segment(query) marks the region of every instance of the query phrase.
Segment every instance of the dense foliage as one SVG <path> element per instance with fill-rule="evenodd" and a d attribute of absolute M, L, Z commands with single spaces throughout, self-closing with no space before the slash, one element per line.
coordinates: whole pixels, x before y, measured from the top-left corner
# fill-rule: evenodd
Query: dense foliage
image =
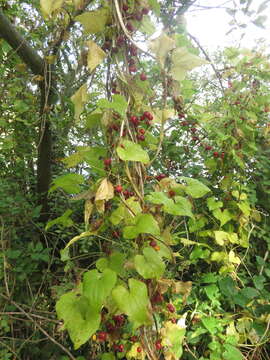
<path fill-rule="evenodd" d="M 196 39 L 187 32 L 183 16 L 196 1 L 120 0 L 48 0 L 15 2 L 1 1 L 0 20 L 0 83 L 1 173 L 0 224 L 1 228 L 0 359 L 76 359 L 217 360 L 270 359 L 270 316 L 269 214 L 270 172 L 269 128 L 270 97 L 269 93 L 270 67 L 269 57 L 259 48 L 251 50 L 231 47 L 219 52 L 213 62 Z M 250 10 L 251 1 L 242 0 L 227 9 L 235 21 L 235 14 L 241 12 L 261 27 L 267 2 L 263 2 L 255 12 Z"/>

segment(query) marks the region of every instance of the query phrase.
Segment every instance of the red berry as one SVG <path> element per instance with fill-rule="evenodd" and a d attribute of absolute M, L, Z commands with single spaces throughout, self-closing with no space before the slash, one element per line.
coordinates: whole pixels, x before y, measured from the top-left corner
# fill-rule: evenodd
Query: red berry
<path fill-rule="evenodd" d="M 137 347 L 137 352 L 139 353 L 143 352 L 142 351 L 141 347 Z"/>
<path fill-rule="evenodd" d="M 125 321 L 125 317 L 122 315 L 116 315 L 112 317 L 114 318 L 113 319 L 117 327 L 120 327 L 124 325 Z"/>
<path fill-rule="evenodd" d="M 187 121 L 183 121 L 179 124 L 181 124 L 181 126 L 188 126 L 188 122 Z"/>
<path fill-rule="evenodd" d="M 120 185 L 116 185 L 118 186 L 114 186 L 116 187 L 114 188 L 117 193 L 121 193 L 123 190 L 122 186 Z"/>
<path fill-rule="evenodd" d="M 130 30 L 128 31 L 133 32 L 134 31 L 134 27 L 133 26 L 129 21 L 126 25 L 127 30 Z"/>
<path fill-rule="evenodd" d="M 140 121 L 144 121 L 146 119 L 144 115 L 140 116 Z"/>
<path fill-rule="evenodd" d="M 162 349 L 162 345 L 160 341 L 157 341 L 155 344 L 155 346 L 157 350 L 161 350 Z"/>
<path fill-rule="evenodd" d="M 198 141 L 200 139 L 196 136 L 193 136 L 192 139 L 192 141 Z"/>
<path fill-rule="evenodd" d="M 115 331 L 116 330 L 115 326 L 111 323 L 108 323 L 106 326 L 108 332 L 111 333 Z"/>
<path fill-rule="evenodd" d="M 176 195 L 175 191 L 171 190 L 168 192 L 169 196 L 170 197 L 174 197 Z"/>
<path fill-rule="evenodd" d="M 149 111 L 145 111 L 143 114 L 145 118 L 146 118 L 151 121 L 152 119 L 153 121 L 153 116 Z"/>
<path fill-rule="evenodd" d="M 122 35 L 118 36 L 118 37 L 116 41 L 116 45 L 122 47 L 120 46 L 124 45 L 125 41 L 125 39 L 123 35 Z"/>
<path fill-rule="evenodd" d="M 192 128 L 190 129 L 192 133 L 194 133 L 198 130 L 196 128 Z"/>
<path fill-rule="evenodd" d="M 141 134 L 144 135 L 145 133 L 145 129 L 141 128 L 137 131 Z"/>
<path fill-rule="evenodd" d="M 130 65 L 135 65 L 135 60 L 131 58 L 131 60 L 130 58 L 128 62 L 129 64 Z"/>
<path fill-rule="evenodd" d="M 176 318 L 172 318 L 171 321 L 173 324 L 176 324 L 177 322 Z"/>
<path fill-rule="evenodd" d="M 135 65 L 130 65 L 129 67 L 129 71 L 130 73 L 138 71 L 137 70 L 137 69 Z"/>
<path fill-rule="evenodd" d="M 99 332 L 97 336 L 97 339 L 100 341 L 106 341 L 107 337 L 107 333 L 105 332 Z"/>
<path fill-rule="evenodd" d="M 130 54 L 133 56 L 137 56 L 137 48 L 134 46 L 135 47 L 131 47 L 130 50 Z"/>
<path fill-rule="evenodd" d="M 162 295 L 160 293 L 156 293 L 152 298 L 151 301 L 152 299 L 153 304 L 155 304 L 162 303 L 164 299 Z"/>
<path fill-rule="evenodd" d="M 136 336 L 132 336 L 130 339 L 130 341 L 135 343 L 136 342 L 138 341 L 138 337 Z"/>
<path fill-rule="evenodd" d="M 171 303 L 167 304 L 167 308 L 169 312 L 174 313 L 175 311 L 175 306 L 174 308 L 173 304 L 169 304 Z"/>
<path fill-rule="evenodd" d="M 225 152 L 222 152 L 220 156 L 222 160 L 223 158 L 224 160 L 225 154 Z"/>
<path fill-rule="evenodd" d="M 138 126 L 139 124 L 139 120 L 137 116 L 131 116 L 130 119 L 130 121 L 134 126 Z"/>
<path fill-rule="evenodd" d="M 120 236 L 120 235 L 118 231 L 114 231 L 113 230 L 112 235 L 114 238 L 119 238 Z"/>
<path fill-rule="evenodd" d="M 213 152 L 213 156 L 216 158 L 220 157 L 219 156 L 219 153 L 217 152 Z"/>
<path fill-rule="evenodd" d="M 118 345 L 118 350 L 119 352 L 123 352 L 124 350 L 124 346 L 125 345 L 122 344 Z"/>
<path fill-rule="evenodd" d="M 142 7 L 142 13 L 143 15 L 147 15 L 149 13 L 149 9 L 144 7 L 143 9 Z"/>
<path fill-rule="evenodd" d="M 104 159 L 104 161 L 103 161 L 105 166 L 110 166 L 112 161 L 110 158 L 108 159 Z"/>
<path fill-rule="evenodd" d="M 135 14 L 135 19 L 140 22 L 142 20 L 143 16 L 143 14 L 139 12 Z"/>
<path fill-rule="evenodd" d="M 155 240 L 151 240 L 149 244 L 152 248 L 153 247 L 157 246 L 157 242 Z"/>
<path fill-rule="evenodd" d="M 129 6 L 127 4 L 123 4 L 122 8 L 124 12 L 127 12 L 129 10 Z"/>
<path fill-rule="evenodd" d="M 165 174 L 161 174 L 157 176 L 156 175 L 156 179 L 159 181 L 165 178 L 167 176 Z"/>
<path fill-rule="evenodd" d="M 144 141 L 145 139 L 145 137 L 142 133 L 141 135 L 137 135 L 137 139 L 140 141 Z"/>
<path fill-rule="evenodd" d="M 147 80 L 147 77 L 145 73 L 141 73 L 140 76 L 140 80 L 143 81 Z"/>
<path fill-rule="evenodd" d="M 205 147 L 206 152 L 207 151 L 212 150 L 212 146 L 208 145 Z"/>

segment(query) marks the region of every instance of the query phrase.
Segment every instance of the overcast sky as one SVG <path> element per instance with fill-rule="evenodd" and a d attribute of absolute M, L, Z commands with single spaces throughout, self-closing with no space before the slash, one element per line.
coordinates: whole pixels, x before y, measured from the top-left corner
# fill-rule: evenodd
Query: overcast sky
<path fill-rule="evenodd" d="M 229 24 L 232 19 L 232 17 L 227 13 L 225 9 L 199 10 L 197 8 L 193 8 L 185 15 L 188 31 L 198 39 L 202 46 L 211 52 L 219 47 L 223 48 L 227 46 L 238 46 L 252 48 L 256 43 L 258 46 L 258 39 L 262 38 L 266 39 L 266 43 L 268 46 L 268 53 L 270 53 L 270 0 L 266 2 L 263 0 L 252 0 L 251 5 L 251 9 L 256 11 L 262 3 L 269 3 L 268 8 L 263 11 L 260 15 L 265 15 L 269 14 L 268 18 L 265 23 L 266 27 L 264 30 L 251 23 L 248 17 L 237 15 L 238 20 L 243 23 L 247 23 L 247 27 L 244 29 L 238 29 L 226 35 L 226 34 L 233 26 Z M 226 2 L 220 0 L 203 0 L 199 3 L 206 7 L 211 6 L 215 6 Z M 240 41 L 240 36 L 243 31 L 245 34 L 244 38 Z M 254 13 L 253 20 L 256 16 Z M 230 1 L 226 1 L 227 5 Z"/>

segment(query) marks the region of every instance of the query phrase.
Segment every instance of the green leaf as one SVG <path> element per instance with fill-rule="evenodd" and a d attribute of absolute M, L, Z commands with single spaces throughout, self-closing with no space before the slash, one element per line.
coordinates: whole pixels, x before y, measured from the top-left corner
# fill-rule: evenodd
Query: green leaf
<path fill-rule="evenodd" d="M 123 232 L 123 234 L 124 238 L 128 239 L 132 239 L 143 233 L 147 234 L 151 234 L 155 236 L 161 235 L 160 234 L 160 230 L 157 222 L 151 214 L 138 214 L 134 219 L 134 225 L 124 227 Z"/>
<path fill-rule="evenodd" d="M 54 185 L 50 188 L 49 193 L 53 192 L 54 191 L 60 187 L 61 188 L 68 193 L 72 194 L 73 193 L 79 193 L 81 190 L 80 183 L 81 185 L 84 181 L 84 177 L 82 175 L 73 173 L 68 173 L 70 174 L 63 175 L 56 178 L 53 182 Z"/>
<path fill-rule="evenodd" d="M 187 184 L 187 185 L 184 189 L 185 192 L 189 195 L 194 198 L 200 198 L 207 194 L 207 193 L 211 191 L 208 187 L 201 182 L 195 179 L 185 177 L 181 177 Z"/>
<path fill-rule="evenodd" d="M 81 295 L 74 292 L 68 292 L 60 297 L 56 304 L 56 309 L 57 315 L 59 319 L 64 321 L 63 329 L 67 329 L 76 350 L 83 344 L 96 332 L 99 327 L 101 318 L 98 312 L 93 312 L 90 308 L 88 299 L 84 296 L 79 296 Z"/>
<path fill-rule="evenodd" d="M 255 286 L 258 290 L 262 290 L 264 287 L 265 277 L 261 275 L 256 275 L 253 277 L 253 281 Z"/>
<path fill-rule="evenodd" d="M 237 290 L 235 284 L 235 283 L 231 277 L 230 276 L 226 276 L 226 277 L 219 280 L 219 287 L 222 294 L 230 298 L 232 298 L 235 294 L 236 296 Z"/>
<path fill-rule="evenodd" d="M 113 353 L 103 353 L 101 357 L 101 360 L 115 360 L 115 357 Z"/>
<path fill-rule="evenodd" d="M 45 231 L 48 231 L 52 226 L 57 225 L 61 225 L 64 227 L 69 227 L 73 225 L 74 224 L 72 220 L 71 218 L 70 220 L 70 215 L 74 212 L 70 209 L 67 209 L 64 214 L 61 216 L 53 220 L 50 220 L 47 224 L 45 228 Z"/>
<path fill-rule="evenodd" d="M 201 320 L 206 329 L 213 335 L 216 333 L 219 326 L 219 320 L 213 317 L 205 317 L 201 319 Z"/>
<path fill-rule="evenodd" d="M 113 211 L 109 219 L 113 225 L 118 225 L 124 219 L 126 224 L 131 223 L 133 223 L 134 218 L 133 214 L 137 215 L 142 212 L 142 209 L 139 202 L 133 197 L 131 197 L 125 201 L 127 205 L 121 204 L 119 206 L 116 210 Z M 130 210 L 132 210 L 132 214 L 131 212 Z"/>
<path fill-rule="evenodd" d="M 210 284 L 212 285 L 205 286 L 204 289 L 209 299 L 213 301 L 217 299 L 219 296 L 220 295 L 218 287 L 214 284 Z"/>
<path fill-rule="evenodd" d="M 64 2 L 64 0 L 40 0 L 41 11 L 44 17 L 50 17 L 51 14 L 55 11 L 62 7 L 62 5 Z"/>
<path fill-rule="evenodd" d="M 158 1 L 159 0 L 147 0 L 150 8 L 152 9 L 154 13 L 158 16 L 160 15 L 160 5 Z"/>
<path fill-rule="evenodd" d="M 190 202 L 185 198 L 180 196 L 176 196 L 174 200 L 173 199 L 169 199 L 163 192 L 151 192 L 150 194 L 146 196 L 146 199 L 151 202 L 155 204 L 163 204 L 163 210 L 167 213 L 172 215 L 185 216 L 193 217 L 192 210 L 192 206 Z"/>
<path fill-rule="evenodd" d="M 117 278 L 116 273 L 109 269 L 105 269 L 102 274 L 96 270 L 92 270 L 85 273 L 83 277 L 83 295 L 87 298 L 89 302 L 89 306 L 93 312 L 100 312 L 103 305 L 106 299 L 110 294 L 115 285 Z"/>
<path fill-rule="evenodd" d="M 232 344 L 225 344 L 223 345 L 226 351 L 223 354 L 223 356 L 224 360 L 243 360 L 243 356 L 241 352 L 236 347 L 231 345 Z"/>
<path fill-rule="evenodd" d="M 117 112 L 121 115 L 123 116 L 125 115 L 128 104 L 124 96 L 117 94 L 112 96 L 112 102 L 111 102 L 106 99 L 101 99 L 97 102 L 97 106 L 104 109 L 111 109 Z"/>
<path fill-rule="evenodd" d="M 149 299 L 147 293 L 147 289 L 146 285 L 142 282 L 135 279 L 129 279 L 128 282 L 130 291 L 121 285 L 117 286 L 112 292 L 113 299 L 114 299 L 120 311 L 128 315 L 129 319 L 133 324 L 134 328 L 135 329 L 143 325 L 149 325 L 152 323 L 150 315 L 148 311 L 149 303 Z"/>
<path fill-rule="evenodd" d="M 95 171 L 97 174 L 102 176 L 105 175 L 104 166 L 103 161 L 100 160 L 100 158 L 104 158 L 106 156 L 107 152 L 105 148 L 100 146 L 101 147 L 96 146 L 98 147 L 92 147 L 87 149 L 87 151 L 85 151 L 83 157 L 87 164 L 91 166 L 92 170 L 95 174 Z"/>
<path fill-rule="evenodd" d="M 88 115 L 86 119 L 86 127 L 90 129 L 94 128 L 100 125 L 101 123 L 102 114 L 100 113 L 93 113 L 89 115 Z"/>
<path fill-rule="evenodd" d="M 156 279 L 161 278 L 165 270 L 165 265 L 158 254 L 154 249 L 150 247 L 147 247 L 143 249 L 143 255 L 136 255 L 134 261 L 135 267 L 137 271 L 143 278 L 147 279 L 156 278 Z"/>
<path fill-rule="evenodd" d="M 170 354 L 171 355 L 173 355 L 173 359 L 180 359 L 183 353 L 182 344 L 184 338 L 185 332 L 185 328 L 181 327 L 177 324 L 173 324 L 172 322 L 168 321 L 165 323 L 165 327 L 161 329 L 162 339 L 162 345 L 168 347 L 168 351 L 166 351 L 166 357 L 171 358 Z"/>
<path fill-rule="evenodd" d="M 200 66 L 208 63 L 207 61 L 189 52 L 187 48 L 185 47 L 180 47 L 175 49 L 174 49 L 172 53 L 172 66 L 171 71 L 172 77 L 176 80 L 180 81 L 184 79 L 188 71 L 198 66 Z"/>
<path fill-rule="evenodd" d="M 87 34 L 93 34 L 98 33 L 103 31 L 107 22 L 109 15 L 109 9 L 104 7 L 103 7 L 94 11 L 86 12 L 83 13 L 75 18 L 75 20 L 80 22 L 82 25 L 84 29 L 84 33 Z"/>
<path fill-rule="evenodd" d="M 156 27 L 152 22 L 149 16 L 143 16 L 143 18 L 141 22 L 140 23 L 139 31 L 143 32 L 144 33 L 151 36 L 155 31 L 156 33 Z"/>
<path fill-rule="evenodd" d="M 120 274 L 123 272 L 123 267 L 125 259 L 125 255 L 121 253 L 117 252 L 113 252 L 109 257 L 110 258 L 101 258 L 96 262 L 96 266 L 98 270 L 103 271 L 108 268 L 115 272 L 115 273 Z"/>
<path fill-rule="evenodd" d="M 211 211 L 221 208 L 223 206 L 223 202 L 222 201 L 218 201 L 213 197 L 209 197 L 211 198 L 207 198 L 207 205 L 209 210 Z"/>
<path fill-rule="evenodd" d="M 150 161 L 149 157 L 146 151 L 142 149 L 141 145 L 132 142 L 128 140 L 124 140 L 121 144 L 121 145 L 117 147 L 117 153 L 120 159 L 126 161 L 138 161 L 143 163 L 146 164 Z"/>
<path fill-rule="evenodd" d="M 218 219 L 220 221 L 221 225 L 222 226 L 232 219 L 233 219 L 233 215 L 226 209 L 222 211 L 221 209 L 217 209 L 213 211 L 213 213 L 214 217 Z"/>

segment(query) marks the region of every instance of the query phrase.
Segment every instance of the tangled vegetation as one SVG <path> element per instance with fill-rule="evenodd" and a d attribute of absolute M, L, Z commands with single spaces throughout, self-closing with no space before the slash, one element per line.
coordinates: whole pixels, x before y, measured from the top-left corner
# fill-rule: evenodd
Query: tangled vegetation
<path fill-rule="evenodd" d="M 105 360 L 123 359 L 154 360 L 267 360 L 270 356 L 270 314 L 269 216 L 270 170 L 269 127 L 270 99 L 269 91 L 270 73 L 269 57 L 260 49 L 226 48 L 212 61 L 198 41 L 186 29 L 183 16 L 193 6 L 203 7 L 198 1 L 154 0 L 49 0 L 16 2 L 11 0 L 0 2 L 0 95 L 0 165 L 0 227 L 1 231 L 0 360 L 16 359 Z M 263 2 L 255 12 L 250 11 L 251 1 L 241 0 L 226 8 L 233 18 L 240 11 L 260 27 L 267 2 Z"/>

